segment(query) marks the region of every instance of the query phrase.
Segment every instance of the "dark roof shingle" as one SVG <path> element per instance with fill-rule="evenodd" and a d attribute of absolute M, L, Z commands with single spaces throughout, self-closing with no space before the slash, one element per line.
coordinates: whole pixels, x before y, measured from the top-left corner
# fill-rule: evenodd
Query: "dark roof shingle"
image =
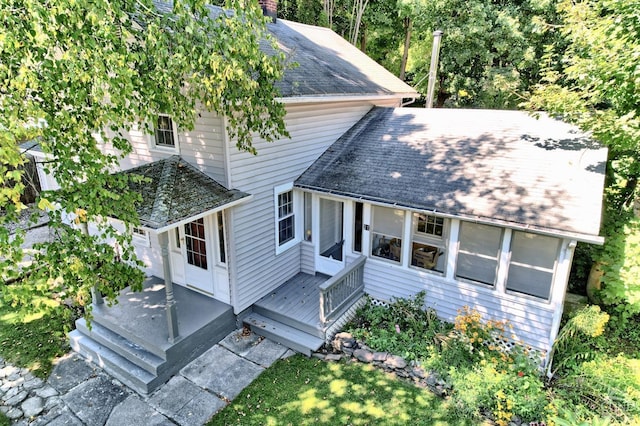
<path fill-rule="evenodd" d="M 138 212 L 141 225 L 154 229 L 158 229 L 190 218 L 249 196 L 249 194 L 236 190 L 229 190 L 175 154 L 169 158 L 126 170 L 118 173 L 141 175 L 146 178 L 143 182 L 130 184 L 130 189 L 141 194 L 142 200 L 138 207 Z"/>
<path fill-rule="evenodd" d="M 542 114 L 538 120 L 525 112 L 515 111 L 398 108 L 374 108 L 358 123 L 329 148 L 294 184 L 299 187 L 383 203 L 478 220 L 511 224 L 540 230 L 596 237 L 599 232 L 607 151 L 574 127 Z"/>

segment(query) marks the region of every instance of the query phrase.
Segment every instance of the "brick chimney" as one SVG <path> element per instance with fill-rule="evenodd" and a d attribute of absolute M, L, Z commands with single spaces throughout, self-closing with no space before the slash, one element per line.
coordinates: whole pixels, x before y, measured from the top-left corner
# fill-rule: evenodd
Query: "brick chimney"
<path fill-rule="evenodd" d="M 277 16 L 277 0 L 257 0 L 262 9 L 264 16 L 270 17 L 273 23 L 275 23 Z"/>

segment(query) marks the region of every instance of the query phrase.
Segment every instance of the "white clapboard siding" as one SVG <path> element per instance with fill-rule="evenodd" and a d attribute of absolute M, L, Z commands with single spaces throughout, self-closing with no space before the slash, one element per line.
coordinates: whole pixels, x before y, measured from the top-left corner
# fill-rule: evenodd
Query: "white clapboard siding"
<path fill-rule="evenodd" d="M 439 275 L 399 267 L 386 262 L 369 258 L 365 265 L 365 292 L 378 300 L 389 301 L 393 298 L 402 298 L 411 297 L 421 290 L 426 290 L 426 305 L 436 310 L 440 318 L 452 322 L 458 313 L 459 309 L 466 305 L 479 311 L 484 319 L 507 320 L 513 325 L 513 333 L 517 339 L 539 350 L 547 350 L 554 313 L 554 305 L 508 294 L 500 294 L 495 290 L 477 285 L 447 280 Z"/>
<path fill-rule="evenodd" d="M 213 113 L 204 111 L 199 114 L 193 130 L 189 131 L 178 129 L 178 151 L 153 149 L 150 140 L 150 136 L 141 130 L 133 129 L 123 134 L 131 143 L 133 150 L 129 155 L 120 161 L 120 168 L 124 170 L 166 158 L 172 155 L 179 154 L 187 161 L 223 185 L 227 185 L 226 179 L 224 155 L 224 129 L 223 120 Z M 104 152 L 114 153 L 113 147 L 105 143 Z"/>
<path fill-rule="evenodd" d="M 232 209 L 234 227 L 235 267 L 234 287 L 232 296 L 235 312 L 242 312 L 259 298 L 302 270 L 300 244 L 276 256 L 274 190 L 275 186 L 292 182 L 303 172 L 335 141 L 371 109 L 372 105 L 367 102 L 343 102 L 311 105 L 288 105 L 285 121 L 291 137 L 268 143 L 258 138 L 253 141 L 258 152 L 257 156 L 238 151 L 233 140 L 229 141 L 229 151 L 231 182 L 230 186 L 253 195 L 253 199 Z M 305 258 L 314 256 L 305 250 Z M 295 221 L 302 221 L 303 217 L 296 217 Z M 305 269 L 312 269 L 311 265 L 306 265 Z"/>
<path fill-rule="evenodd" d="M 315 274 L 315 267 L 314 248 L 313 244 L 304 241 L 301 245 L 301 272 L 309 274 Z"/>

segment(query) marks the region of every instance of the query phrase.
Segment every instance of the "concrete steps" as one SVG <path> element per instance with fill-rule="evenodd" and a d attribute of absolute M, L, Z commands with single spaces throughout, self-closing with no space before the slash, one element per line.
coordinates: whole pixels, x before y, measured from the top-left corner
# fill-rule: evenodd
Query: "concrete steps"
<path fill-rule="evenodd" d="M 76 330 L 93 340 L 100 345 L 109 349 L 152 374 L 157 375 L 162 372 L 162 368 L 166 363 L 166 353 L 161 358 L 155 354 L 148 351 L 142 346 L 131 341 L 96 322 L 92 322 L 90 331 L 84 318 L 81 318 L 76 321 Z"/>
<path fill-rule="evenodd" d="M 102 368 L 114 377 L 137 392 L 144 395 L 148 394 L 154 390 L 169 378 L 153 374 L 130 361 L 126 358 L 105 346 L 99 343 L 76 329 L 69 334 L 72 349 L 93 363 Z"/>
<path fill-rule="evenodd" d="M 324 339 L 314 335 L 310 334 L 266 316 L 253 312 L 243 319 L 244 324 L 250 327 L 253 332 L 257 334 L 268 338 L 307 356 L 316 351 L 324 344 Z"/>

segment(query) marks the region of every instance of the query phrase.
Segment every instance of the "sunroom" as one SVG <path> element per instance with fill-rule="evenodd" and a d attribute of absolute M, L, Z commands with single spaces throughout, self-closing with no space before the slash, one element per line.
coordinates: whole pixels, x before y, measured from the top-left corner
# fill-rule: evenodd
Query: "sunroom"
<path fill-rule="evenodd" d="M 367 256 L 364 272 L 365 292 L 382 301 L 409 296 L 426 289 L 425 307 L 434 308 L 443 319 L 452 320 L 465 305 L 480 311 L 486 319 L 507 319 L 513 324 L 513 339 L 522 341 L 543 352 L 549 350 L 558 330 L 574 248 L 578 241 L 600 244 L 599 230 L 606 150 L 569 125 L 545 116 L 537 119 L 523 112 L 512 111 L 397 109 L 375 108 L 329 149 L 293 183 L 311 209 L 304 207 L 307 241 L 301 243 L 313 248 L 302 249 L 303 256 L 312 254 L 316 271 L 327 273 L 323 256 L 328 234 L 343 247 L 344 253 L 328 260 L 344 259 L 343 264 L 360 255 Z"/>

